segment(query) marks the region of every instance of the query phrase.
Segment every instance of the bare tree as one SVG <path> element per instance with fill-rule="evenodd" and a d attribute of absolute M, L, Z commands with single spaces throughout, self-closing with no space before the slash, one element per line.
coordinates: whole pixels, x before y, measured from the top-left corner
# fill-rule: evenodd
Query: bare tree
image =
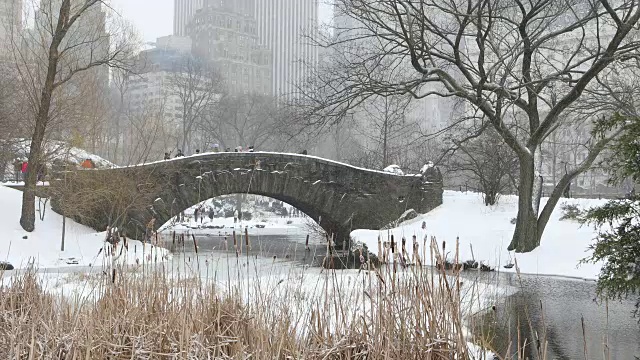
<path fill-rule="evenodd" d="M 16 68 L 29 99 L 32 111 L 33 125 L 28 164 L 28 169 L 36 169 L 40 167 L 42 148 L 56 96 L 68 92 L 79 91 L 71 85 L 78 74 L 97 70 L 106 66 L 118 67 L 122 65 L 122 60 L 136 47 L 131 41 L 129 28 L 114 21 L 110 22 L 111 28 L 105 29 L 105 21 L 99 20 L 109 8 L 102 8 L 103 1 L 97 0 L 44 0 L 32 5 L 32 9 L 37 10 L 33 31 L 24 31 L 18 36 L 13 36 L 12 52 Z M 35 219 L 34 206 L 37 175 L 35 171 L 28 171 L 23 194 L 22 213 L 20 223 L 25 230 L 33 232 Z"/>
<path fill-rule="evenodd" d="M 123 164 L 137 164 L 144 163 L 150 160 L 159 160 L 161 155 L 169 148 L 174 147 L 182 137 L 181 131 L 168 115 L 168 100 L 166 97 L 159 102 L 144 103 L 139 111 L 132 112 L 128 112 L 124 118 L 122 127 L 124 131 L 122 148 Z"/>
<path fill-rule="evenodd" d="M 121 146 L 124 147 L 121 143 L 123 136 L 121 129 L 123 128 L 123 121 L 129 114 L 129 103 L 126 96 L 129 94 L 129 79 L 130 75 L 129 72 L 124 69 L 116 69 L 112 71 L 111 82 L 117 93 L 117 99 L 112 99 L 116 104 L 116 110 L 111 113 L 113 117 L 113 128 L 110 130 L 114 133 L 112 137 L 115 142 L 113 146 L 113 153 L 111 157 L 116 163 L 117 161 L 119 152 L 121 156 L 121 161 L 124 161 L 124 151 L 121 151 Z"/>
<path fill-rule="evenodd" d="M 334 30 L 341 35 L 324 40 L 323 46 L 340 45 L 342 50 L 331 64 L 333 71 L 316 73 L 313 90 L 305 93 L 309 112 L 318 115 L 311 122 L 338 121 L 351 109 L 372 96 L 409 94 L 416 98 L 431 96 L 458 97 L 465 101 L 465 111 L 479 111 L 516 155 L 519 163 L 518 187 L 519 199 L 517 224 L 509 249 L 524 253 L 539 246 L 542 234 L 563 191 L 574 178 L 588 169 L 608 143 L 624 129 L 617 128 L 602 136 L 592 136 L 588 144 L 588 156 L 561 178 L 543 209 L 539 212 L 542 184 L 540 173 L 542 144 L 567 118 L 567 111 L 586 95 L 585 91 L 599 83 L 598 76 L 607 68 L 631 56 L 638 47 L 635 28 L 640 18 L 640 4 L 631 0 L 623 0 L 612 3 L 607 0 L 527 1 L 456 0 L 447 2 L 432 0 L 337 0 L 337 11 L 351 20 L 353 26 Z M 527 127 L 516 135 L 509 124 L 512 112 L 525 118 Z M 346 42 L 358 45 L 348 47 Z"/>
<path fill-rule="evenodd" d="M 364 119 L 361 120 L 360 132 L 369 142 L 373 143 L 373 151 L 380 160 L 376 167 L 384 168 L 388 166 L 393 162 L 397 162 L 400 149 L 406 140 L 410 138 L 412 134 L 418 133 L 417 125 L 412 119 L 408 119 L 407 114 L 410 110 L 411 97 L 406 96 L 373 97 L 363 104 Z"/>
<path fill-rule="evenodd" d="M 210 108 L 204 117 L 201 126 L 203 132 L 209 135 L 212 140 L 218 143 L 223 147 L 254 146 L 258 149 L 263 149 L 273 144 L 273 140 L 277 134 L 276 125 L 277 117 L 282 114 L 276 105 L 276 101 L 273 97 L 251 94 L 247 95 L 237 94 L 224 94 L 215 106 Z"/>
<path fill-rule="evenodd" d="M 169 80 L 169 94 L 174 96 L 179 100 L 181 109 L 181 119 L 182 135 L 179 145 L 184 152 L 190 151 L 192 137 L 205 112 L 216 104 L 222 92 L 222 80 L 219 74 L 210 64 L 203 60 L 189 55 L 185 55 L 178 61 L 174 65 L 171 76 Z"/>
<path fill-rule="evenodd" d="M 496 205 L 499 195 L 504 193 L 514 185 L 512 181 L 517 175 L 517 158 L 511 149 L 501 141 L 499 136 L 493 128 L 488 128 L 481 136 L 463 143 L 457 142 L 458 149 L 448 162 L 448 171 L 456 172 L 483 192 L 485 205 Z"/>
<path fill-rule="evenodd" d="M 4 66 L 0 68 L 0 79 L 4 85 L 0 89 L 0 128 L 3 129 L 0 133 L 0 181 L 5 181 L 9 179 L 7 176 L 7 168 L 15 162 L 18 155 L 17 149 L 19 148 L 23 138 L 27 136 L 29 128 L 27 124 L 23 121 L 17 121 L 24 112 L 24 99 L 21 95 L 19 86 L 16 86 L 16 80 L 7 67 Z M 14 177 L 15 179 L 15 169 L 13 169 Z"/>

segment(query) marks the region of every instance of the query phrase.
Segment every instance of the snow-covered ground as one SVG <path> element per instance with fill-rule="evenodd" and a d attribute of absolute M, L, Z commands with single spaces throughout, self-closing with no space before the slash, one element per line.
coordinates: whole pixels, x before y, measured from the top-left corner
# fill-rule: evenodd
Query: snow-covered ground
<path fill-rule="evenodd" d="M 197 222 L 192 218 L 180 223 L 173 224 L 169 222 L 159 229 L 162 232 L 168 232 L 175 231 L 178 233 L 187 233 L 199 235 L 230 236 L 234 231 L 244 233 L 246 229 L 250 235 L 281 235 L 285 236 L 290 235 L 298 235 L 305 234 L 305 230 L 307 225 L 306 218 L 301 217 L 293 218 L 284 218 L 273 215 L 256 220 L 242 221 L 234 222 L 234 218 L 218 218 L 210 219 L 206 217 L 201 221 Z"/>
<path fill-rule="evenodd" d="M 112 168 L 117 166 L 109 161 L 99 156 L 77 147 L 70 146 L 65 142 L 53 140 L 49 140 L 44 145 L 44 152 L 50 157 L 49 162 L 56 159 L 68 162 L 79 164 L 86 159 L 90 159 L 95 163 L 98 168 Z M 15 145 L 13 150 L 18 157 L 27 158 L 29 153 L 30 139 L 20 139 Z"/>
<path fill-rule="evenodd" d="M 576 204 L 582 210 L 605 203 L 607 200 L 573 199 L 562 199 L 556 208 L 544 232 L 540 246 L 530 253 L 518 254 L 506 251 L 515 227 L 510 221 L 517 215 L 517 196 L 502 196 L 496 206 L 488 207 L 484 206 L 481 194 L 444 191 L 443 205 L 428 213 L 406 222 L 399 227 L 391 230 L 354 230 L 351 235 L 358 241 L 364 242 L 374 254 L 378 251 L 378 237 L 387 242 L 391 233 L 400 244 L 402 237 L 406 238 L 406 250 L 410 255 L 413 249 L 412 236 L 416 235 L 419 245 L 419 253 L 428 252 L 432 235 L 436 238 L 441 249 L 443 241 L 446 241 L 446 252 L 450 261 L 454 260 L 456 244 L 456 239 L 459 238 L 459 258 L 461 262 L 472 259 L 472 249 L 475 261 L 484 262 L 500 271 L 514 272 L 517 268 L 505 269 L 504 265 L 516 262 L 522 273 L 546 275 L 555 275 L 593 279 L 597 277 L 602 264 L 579 264 L 580 260 L 588 255 L 587 248 L 597 233 L 593 228 L 581 225 L 575 221 L 567 220 L 559 221 L 562 214 L 560 207 L 563 203 Z M 430 259 L 423 259 L 424 263 L 430 264 Z M 547 201 L 544 197 L 541 208 Z M 426 226 L 422 229 L 423 221 Z"/>
<path fill-rule="evenodd" d="M 65 251 L 60 251 L 62 230 L 62 216 L 52 211 L 49 203 L 46 204 L 44 220 L 40 220 L 38 210 L 36 210 L 36 230 L 30 233 L 23 230 L 19 223 L 22 200 L 22 192 L 0 185 L 0 228 L 4 234 L 0 240 L 0 261 L 7 261 L 17 268 L 26 268 L 31 261 L 39 269 L 76 266 L 99 266 L 105 263 L 111 263 L 112 258 L 105 258 L 110 251 L 100 250 L 106 248 L 105 241 L 106 233 L 99 233 L 92 229 L 67 219 L 66 223 L 65 244 Z M 122 248 L 122 242 L 115 251 L 116 261 L 131 264 L 165 259 L 169 255 L 168 250 L 136 241 L 128 241 L 128 250 Z M 38 200 L 35 207 L 38 209 Z"/>
<path fill-rule="evenodd" d="M 160 227 L 160 232 L 169 232 L 186 233 L 198 235 L 229 236 L 235 231 L 244 233 L 246 229 L 250 235 L 255 236 L 269 235 L 296 236 L 309 233 L 314 221 L 303 213 L 296 211 L 291 205 L 284 203 L 279 206 L 275 206 L 276 200 L 258 195 L 246 195 L 242 205 L 242 213 L 250 213 L 252 220 L 239 220 L 235 223 L 233 217 L 228 215 L 233 213 L 236 208 L 236 202 L 235 195 L 229 195 L 206 200 L 189 208 L 184 211 L 185 219 L 179 223 L 175 217 Z M 197 208 L 200 212 L 196 222 L 195 215 Z M 286 210 L 286 216 L 276 212 Z M 209 215 L 212 211 L 215 217 L 211 219 Z M 228 217 L 217 217 L 226 213 Z"/>

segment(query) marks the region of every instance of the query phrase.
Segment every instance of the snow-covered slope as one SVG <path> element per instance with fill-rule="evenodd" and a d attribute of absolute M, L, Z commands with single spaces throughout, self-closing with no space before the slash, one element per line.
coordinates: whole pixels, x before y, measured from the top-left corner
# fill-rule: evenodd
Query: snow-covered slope
<path fill-rule="evenodd" d="M 484 262 L 501 271 L 515 271 L 515 268 L 507 269 L 503 267 L 515 257 L 522 273 L 579 277 L 592 279 L 596 278 L 601 266 L 597 264 L 585 264 L 578 266 L 579 261 L 588 255 L 587 248 L 595 236 L 594 229 L 569 220 L 559 221 L 562 214 L 560 207 L 563 203 L 577 204 L 581 210 L 603 204 L 606 200 L 572 199 L 562 199 L 556 208 L 545 230 L 540 247 L 530 253 L 522 254 L 509 253 L 506 249 L 511 239 L 515 226 L 510 222 L 517 215 L 517 196 L 502 196 L 496 206 L 490 207 L 483 206 L 482 194 L 445 191 L 442 205 L 431 212 L 414 219 L 391 231 L 359 230 L 352 232 L 352 236 L 358 241 L 365 242 L 371 251 L 377 253 L 379 235 L 385 242 L 392 233 L 396 239 L 407 238 L 406 246 L 407 252 L 412 253 L 412 236 L 416 234 L 419 244 L 419 253 L 423 252 L 424 238 L 435 236 L 440 246 L 446 240 L 446 250 L 451 261 L 455 255 L 456 238 L 459 237 L 459 252 L 461 262 L 472 259 L 471 246 L 476 261 Z M 421 229 L 424 221 L 427 229 Z M 426 243 L 428 249 L 430 243 L 429 239 Z M 542 200 L 543 207 L 546 199 Z"/>
<path fill-rule="evenodd" d="M 67 144 L 60 141 L 50 140 L 45 143 L 45 150 L 44 150 L 49 162 L 51 162 L 56 159 L 61 160 L 65 162 L 79 164 L 86 159 L 92 159 L 98 168 L 108 168 L 117 167 L 116 165 L 105 159 L 97 155 L 90 153 L 85 150 L 75 147 L 71 147 Z M 30 140 L 19 140 L 14 147 L 15 155 L 20 158 L 27 158 L 29 152 Z"/>
<path fill-rule="evenodd" d="M 62 216 L 54 212 L 47 203 L 44 220 L 40 220 L 36 211 L 36 228 L 34 232 L 29 233 L 23 230 L 19 223 L 22 200 L 22 192 L 0 185 L 0 261 L 8 261 L 17 268 L 27 267 L 30 261 L 34 261 L 39 268 L 46 268 L 76 266 L 94 266 L 103 264 L 105 252 L 99 250 L 104 246 L 105 233 L 97 233 L 92 229 L 67 219 L 65 241 L 65 252 L 60 251 L 62 228 Z M 125 251 L 119 260 L 124 262 L 131 263 L 146 261 L 152 253 L 154 258 L 162 259 L 169 253 L 164 249 L 148 245 L 144 246 L 146 258 L 142 256 L 142 243 L 135 241 L 129 241 L 129 251 Z M 116 253 L 121 253 L 119 248 Z"/>

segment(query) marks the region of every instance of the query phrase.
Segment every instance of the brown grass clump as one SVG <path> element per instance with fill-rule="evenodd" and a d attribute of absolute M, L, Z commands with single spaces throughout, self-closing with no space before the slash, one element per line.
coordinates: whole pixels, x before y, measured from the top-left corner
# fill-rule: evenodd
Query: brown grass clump
<path fill-rule="evenodd" d="M 11 285 L 0 290 L 0 359 L 390 359 L 482 359 L 469 351 L 463 323 L 459 274 L 445 274 L 418 267 L 401 269 L 390 266 L 383 270 L 363 271 L 351 281 L 339 281 L 341 274 L 334 271 L 323 273 L 311 284 L 297 275 L 271 284 L 247 277 L 233 284 L 222 285 L 196 277 L 188 277 L 160 269 L 137 271 L 125 268 L 116 269 L 117 276 L 107 273 L 96 278 L 84 277 L 81 283 L 87 296 L 73 297 L 48 294 L 40 276 L 33 269 L 14 276 Z M 251 271 L 247 260 L 246 274 Z"/>

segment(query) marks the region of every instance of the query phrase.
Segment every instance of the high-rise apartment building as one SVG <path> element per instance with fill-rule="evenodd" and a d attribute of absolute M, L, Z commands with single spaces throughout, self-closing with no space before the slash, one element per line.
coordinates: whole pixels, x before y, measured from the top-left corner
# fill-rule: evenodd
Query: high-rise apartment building
<path fill-rule="evenodd" d="M 314 46 L 308 37 L 314 35 L 318 25 L 318 0 L 255 0 L 256 16 L 258 23 L 258 33 L 263 44 L 272 50 L 273 54 L 272 68 L 273 76 L 272 86 L 274 94 L 289 97 L 295 96 L 297 85 L 303 81 L 307 75 L 308 65 L 314 66 L 318 61 L 318 48 Z"/>
<path fill-rule="evenodd" d="M 189 35 L 189 25 L 193 20 L 199 9 L 215 6 L 224 6 L 229 3 L 234 4 L 237 13 L 252 17 L 256 20 L 255 35 L 259 38 L 259 43 L 271 51 L 271 93 L 275 95 L 291 96 L 295 93 L 296 85 L 305 79 L 307 66 L 316 64 L 318 60 L 318 49 L 312 45 L 307 36 L 312 36 L 318 27 L 318 0 L 174 0 L 174 35 Z"/>
<path fill-rule="evenodd" d="M 177 36 L 187 36 L 187 28 L 190 22 L 193 18 L 196 12 L 204 7 L 207 0 L 174 0 L 174 13 L 173 34 Z"/>
<path fill-rule="evenodd" d="M 212 63 L 225 80 L 225 87 L 232 93 L 251 93 L 263 95 L 272 95 L 271 51 L 260 44 L 260 39 L 256 33 L 257 23 L 253 16 L 253 0 L 219 0 L 211 2 L 205 7 L 197 11 L 195 15 L 189 24 L 187 32 L 193 42 L 192 50 L 193 54 Z"/>
<path fill-rule="evenodd" d="M 156 43 L 156 47 L 140 52 L 137 57 L 135 75 L 129 78 L 129 88 L 128 105 L 132 113 L 136 116 L 161 116 L 165 121 L 167 125 L 177 127 L 181 120 L 183 111 L 183 104 L 172 84 L 172 79 L 180 75 L 175 73 L 180 70 L 180 64 L 188 59 L 191 46 L 189 38 L 172 36 L 159 38 Z"/>
<path fill-rule="evenodd" d="M 11 53 L 7 50 L 11 44 L 10 43 L 12 31 L 14 36 L 18 34 L 22 31 L 22 0 L 0 0 L 0 47 L 3 51 L 0 52 L 0 58 L 7 56 Z"/>

